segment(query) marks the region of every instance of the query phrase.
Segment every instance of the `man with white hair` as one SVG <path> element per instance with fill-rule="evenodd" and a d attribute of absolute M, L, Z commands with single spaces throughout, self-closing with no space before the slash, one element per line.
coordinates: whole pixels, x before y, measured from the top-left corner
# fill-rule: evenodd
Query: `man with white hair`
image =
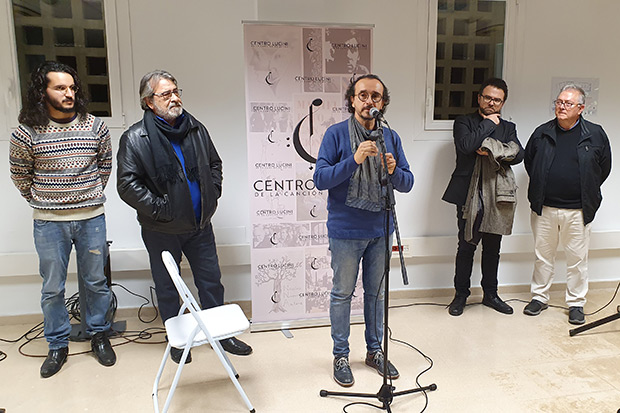
<path fill-rule="evenodd" d="M 179 265 L 183 253 L 188 260 L 198 292 L 201 305 L 204 309 L 223 305 L 224 294 L 211 218 L 215 212 L 222 189 L 222 162 L 205 126 L 182 107 L 181 92 L 173 75 L 163 70 L 155 70 L 144 75 L 140 83 L 140 101 L 144 114 L 143 119 L 132 126 L 121 136 L 118 155 L 117 188 L 121 199 L 137 211 L 137 217 L 142 229 L 142 238 L 147 249 L 162 321 L 177 315 L 180 309 L 179 296 L 161 258 L 162 251 L 168 250 Z M 220 341 L 224 350 L 236 355 L 248 355 L 252 353 L 252 347 L 233 337 Z M 183 349 L 172 348 L 171 359 L 179 364 Z M 186 358 L 186 363 L 191 362 L 191 354 Z"/>
<path fill-rule="evenodd" d="M 611 152 L 608 137 L 601 126 L 585 120 L 581 115 L 585 107 L 585 92 L 578 85 L 568 84 L 562 88 L 554 103 L 556 117 L 540 126 L 534 131 L 526 146 L 524 163 L 529 177 L 528 199 L 531 205 L 531 223 L 535 244 L 535 262 L 531 288 L 533 300 L 524 307 L 524 314 L 535 316 L 548 307 L 549 291 L 554 275 L 554 266 L 558 243 L 562 244 L 566 254 L 567 276 L 566 302 L 569 307 L 569 324 L 582 324 L 586 322 L 583 310 L 588 289 L 587 266 L 591 224 L 602 200 L 600 188 L 611 171 Z"/>

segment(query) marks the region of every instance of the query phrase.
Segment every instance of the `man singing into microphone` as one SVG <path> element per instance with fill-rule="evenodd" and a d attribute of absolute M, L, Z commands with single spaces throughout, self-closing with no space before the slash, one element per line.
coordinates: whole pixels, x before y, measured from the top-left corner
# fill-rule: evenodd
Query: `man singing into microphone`
<path fill-rule="evenodd" d="M 330 297 L 331 334 L 333 341 L 333 378 L 339 384 L 346 387 L 353 385 L 354 381 L 349 362 L 350 307 L 361 260 L 364 300 L 365 336 L 367 351 L 365 363 L 383 375 L 384 358 L 381 347 L 383 332 L 385 254 L 389 253 L 385 247 L 386 236 L 392 238 L 393 227 L 391 216 L 389 234 L 385 234 L 385 186 L 381 185 L 380 170 L 386 168 L 394 188 L 401 192 L 410 192 L 414 180 L 404 153 L 400 138 L 396 133 L 380 126 L 378 121 L 371 115 L 371 109 L 376 108 L 379 112 L 374 115 L 383 115 L 389 103 L 388 89 L 376 75 L 369 74 L 360 77 L 350 84 L 345 94 L 345 100 L 352 115 L 349 119 L 331 126 L 325 133 L 318 155 L 314 179 L 317 189 L 328 190 L 328 218 L 327 223 L 333 273 L 333 286 Z M 388 360 L 388 374 L 391 379 L 397 379 L 400 373 Z M 385 160 L 379 156 L 380 141 L 384 141 L 386 149 Z"/>

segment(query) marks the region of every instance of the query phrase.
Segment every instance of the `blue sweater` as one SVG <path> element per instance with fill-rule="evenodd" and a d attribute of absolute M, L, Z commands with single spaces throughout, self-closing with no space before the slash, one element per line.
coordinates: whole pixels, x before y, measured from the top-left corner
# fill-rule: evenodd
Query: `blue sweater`
<path fill-rule="evenodd" d="M 320 190 L 328 190 L 328 219 L 327 224 L 329 237 L 343 239 L 369 239 L 384 236 L 385 211 L 373 212 L 351 207 L 345 205 L 350 179 L 358 166 L 354 159 L 354 153 L 352 152 L 348 128 L 348 120 L 330 126 L 326 131 L 321 144 L 316 164 L 316 169 L 313 177 L 316 187 Z M 396 168 L 390 178 L 395 190 L 402 192 L 409 192 L 413 186 L 414 178 L 404 153 L 400 138 L 396 132 L 392 135 L 388 128 L 384 128 L 384 136 L 387 152 L 393 154 L 397 164 Z M 393 231 L 392 217 L 390 215 L 390 235 Z"/>

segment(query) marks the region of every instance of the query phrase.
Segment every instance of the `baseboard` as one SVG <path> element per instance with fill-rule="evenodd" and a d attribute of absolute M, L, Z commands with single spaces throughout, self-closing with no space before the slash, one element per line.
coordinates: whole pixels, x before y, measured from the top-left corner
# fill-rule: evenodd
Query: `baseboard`
<path fill-rule="evenodd" d="M 452 297 L 454 294 L 454 288 L 435 288 L 433 289 L 395 290 L 390 292 L 390 299 L 395 300 L 446 297 Z M 42 322 L 42 314 L 26 314 L 24 315 L 0 316 L 0 325 L 16 325 L 23 324 L 34 325 Z M 498 292 L 502 295 L 511 294 L 530 293 L 530 284 L 522 284 L 520 285 L 514 285 L 500 286 Z M 118 308 L 116 313 L 115 320 L 137 317 L 138 308 Z M 589 290 L 600 289 L 609 289 L 614 288 L 618 285 L 618 281 L 594 281 L 589 283 Z M 239 305 L 250 320 L 252 316 L 252 307 L 250 299 L 232 302 Z M 155 314 L 155 310 L 151 307 L 144 307 L 141 312 L 142 318 L 149 320 L 153 318 Z M 566 287 L 566 283 L 554 283 L 551 287 L 551 291 L 563 291 Z M 482 289 L 474 286 L 471 290 L 471 296 L 482 296 Z M 155 322 L 161 324 L 158 318 Z"/>

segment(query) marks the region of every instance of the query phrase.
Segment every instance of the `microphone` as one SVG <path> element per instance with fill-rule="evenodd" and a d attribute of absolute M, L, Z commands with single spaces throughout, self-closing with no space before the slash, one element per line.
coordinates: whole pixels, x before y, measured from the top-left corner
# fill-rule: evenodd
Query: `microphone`
<path fill-rule="evenodd" d="M 381 120 L 383 119 L 383 115 L 376 107 L 372 107 L 369 111 L 370 116 L 376 119 Z"/>

